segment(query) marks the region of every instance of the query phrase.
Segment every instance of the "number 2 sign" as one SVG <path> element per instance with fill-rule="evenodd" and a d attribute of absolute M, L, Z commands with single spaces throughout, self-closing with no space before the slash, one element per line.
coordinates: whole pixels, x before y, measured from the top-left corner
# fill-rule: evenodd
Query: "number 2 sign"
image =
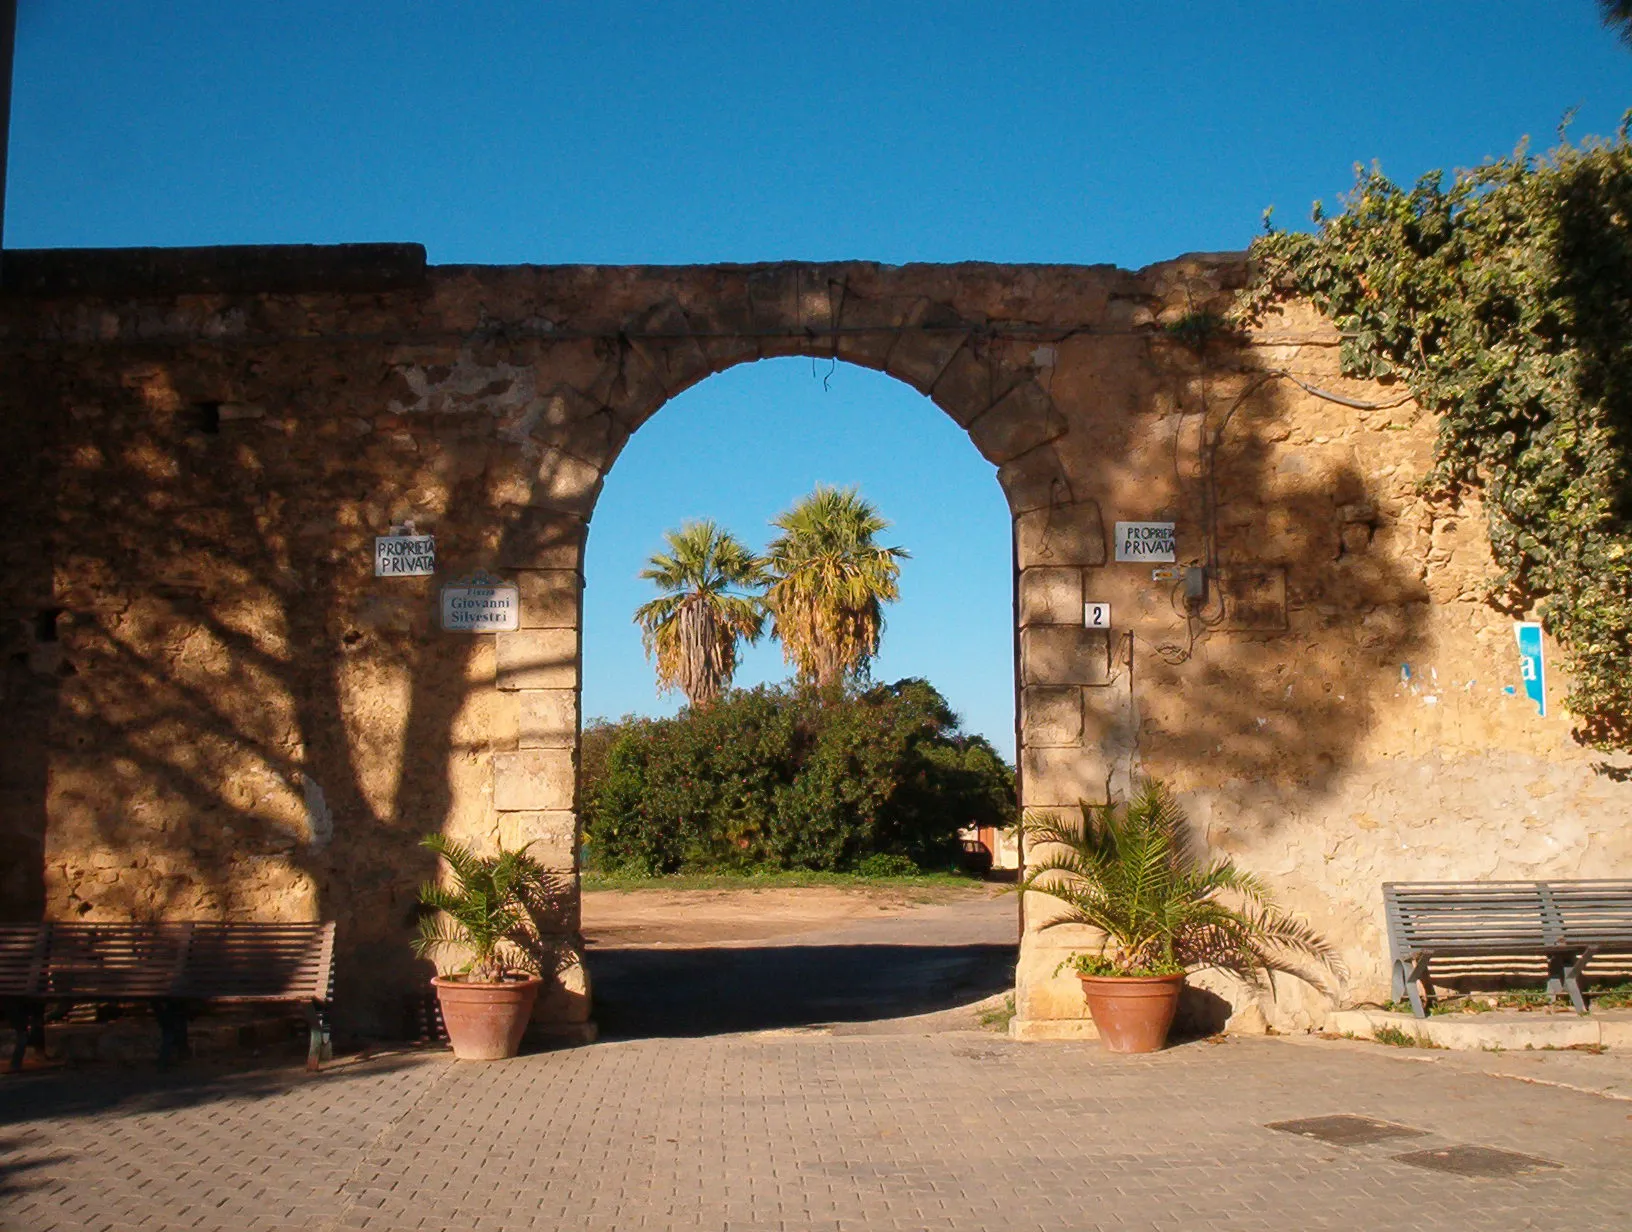
<path fill-rule="evenodd" d="M 1109 629 L 1111 625 L 1111 607 L 1109 603 L 1089 602 L 1084 604 L 1084 623 L 1087 628 L 1094 629 Z"/>

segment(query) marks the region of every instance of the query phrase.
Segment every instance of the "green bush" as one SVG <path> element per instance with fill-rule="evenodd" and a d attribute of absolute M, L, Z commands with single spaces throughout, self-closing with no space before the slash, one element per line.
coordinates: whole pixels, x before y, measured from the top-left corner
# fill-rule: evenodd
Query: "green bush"
<path fill-rule="evenodd" d="M 911 877 L 919 872 L 917 865 L 908 857 L 890 853 L 876 852 L 861 859 L 856 865 L 855 872 L 864 878 Z"/>
<path fill-rule="evenodd" d="M 948 867 L 958 860 L 958 829 L 968 825 L 1003 825 L 1012 822 L 1015 804 L 1013 772 L 986 740 L 959 732 L 957 718 L 934 687 L 919 679 L 859 690 L 829 691 L 783 686 L 733 691 L 707 707 L 689 708 L 672 720 L 626 718 L 615 724 L 594 724 L 586 731 L 584 769 L 586 864 L 599 869 L 657 874 L 708 869 L 859 869 L 870 856 L 894 856 L 910 869 Z"/>

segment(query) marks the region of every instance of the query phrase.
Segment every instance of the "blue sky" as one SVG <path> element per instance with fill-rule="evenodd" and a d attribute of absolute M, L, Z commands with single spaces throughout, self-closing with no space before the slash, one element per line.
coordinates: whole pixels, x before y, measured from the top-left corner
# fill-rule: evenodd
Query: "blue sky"
<path fill-rule="evenodd" d="M 1600 27 L 1592 0 L 1329 3 L 832 3 L 820 6 L 687 3 L 214 3 L 21 0 L 5 238 L 14 247 L 413 240 L 436 262 L 696 262 L 818 258 L 1147 263 L 1187 251 L 1243 248 L 1268 204 L 1290 225 L 1349 186 L 1354 162 L 1378 159 L 1397 180 L 1507 152 L 1527 133 L 1543 148 L 1572 107 L 1574 135 L 1611 132 L 1632 100 L 1632 56 Z M 736 368 L 678 398 L 636 436 L 610 478 L 591 534 L 585 691 L 588 714 L 651 709 L 658 703 L 627 614 L 643 595 L 630 582 L 666 525 L 708 513 L 759 543 L 766 519 L 819 480 L 863 485 L 913 553 L 878 675 L 928 674 L 979 731 L 1012 748 L 1007 528 L 991 470 L 926 402 L 885 378 L 841 366 L 826 392 L 806 361 Z M 781 675 L 772 649 L 751 655 L 742 681 Z"/>

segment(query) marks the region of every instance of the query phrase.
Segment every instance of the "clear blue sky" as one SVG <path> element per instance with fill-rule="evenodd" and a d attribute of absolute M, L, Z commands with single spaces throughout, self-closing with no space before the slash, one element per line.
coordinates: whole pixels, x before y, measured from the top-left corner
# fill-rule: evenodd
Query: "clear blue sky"
<path fill-rule="evenodd" d="M 1329 3 L 874 3 L 813 6 L 687 3 L 148 3 L 21 0 L 5 240 L 14 247 L 409 240 L 425 243 L 433 262 L 695 262 L 819 258 L 1147 263 L 1187 251 L 1243 248 L 1270 203 L 1290 225 L 1349 186 L 1353 162 L 1376 159 L 1398 180 L 1508 152 L 1524 134 L 1545 147 L 1567 109 L 1579 109 L 1571 133 L 1611 132 L 1632 100 L 1632 56 L 1599 26 L 1592 0 Z M 928 674 L 976 728 L 1011 749 L 1007 532 L 992 471 L 925 401 L 887 379 L 841 366 L 826 393 L 807 361 L 733 369 L 679 398 L 637 435 L 611 477 L 591 534 L 585 703 L 589 714 L 651 708 L 657 703 L 627 613 L 643 595 L 630 581 L 665 526 L 706 513 L 761 543 L 766 519 L 818 480 L 861 483 L 914 552 L 878 675 Z M 743 681 L 780 675 L 771 650 L 751 657 Z"/>

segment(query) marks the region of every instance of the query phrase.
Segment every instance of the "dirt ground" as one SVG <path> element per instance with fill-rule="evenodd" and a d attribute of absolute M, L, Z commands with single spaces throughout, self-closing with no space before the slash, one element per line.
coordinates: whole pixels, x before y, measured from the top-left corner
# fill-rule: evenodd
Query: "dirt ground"
<path fill-rule="evenodd" d="M 828 929 L 849 923 L 912 915 L 934 906 L 987 900 L 1001 894 L 1006 886 L 993 884 L 956 887 L 910 888 L 879 886 L 693 890 L 590 891 L 582 895 L 582 930 L 591 946 L 620 949 L 671 946 L 746 946 Z"/>

